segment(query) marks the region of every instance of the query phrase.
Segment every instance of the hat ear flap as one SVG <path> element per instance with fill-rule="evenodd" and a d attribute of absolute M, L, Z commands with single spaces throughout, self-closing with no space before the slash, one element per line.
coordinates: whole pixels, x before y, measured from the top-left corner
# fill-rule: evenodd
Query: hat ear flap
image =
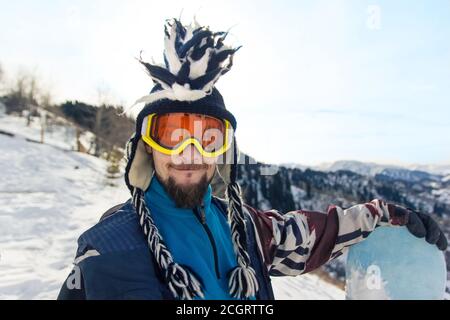
<path fill-rule="evenodd" d="M 145 142 L 141 139 L 139 139 L 137 147 L 134 156 L 131 160 L 131 165 L 128 173 L 128 177 L 130 185 L 134 187 L 146 191 L 150 183 L 154 168 L 153 167 L 153 162 L 152 155 L 148 153 L 145 146 Z"/>
<path fill-rule="evenodd" d="M 231 165 L 227 164 L 218 164 L 217 167 L 217 171 L 219 174 L 219 175 L 225 184 L 229 184 L 230 182 L 230 177 Z"/>
<path fill-rule="evenodd" d="M 218 162 L 217 166 L 217 170 L 224 183 L 228 185 L 231 181 L 231 171 L 233 165 L 236 166 L 238 161 L 234 160 L 239 159 L 240 153 L 240 152 L 237 146 L 236 139 L 233 137 L 232 145 L 230 147 L 225 153 L 220 156 Z M 237 154 L 236 158 L 234 155 L 235 151 Z"/>

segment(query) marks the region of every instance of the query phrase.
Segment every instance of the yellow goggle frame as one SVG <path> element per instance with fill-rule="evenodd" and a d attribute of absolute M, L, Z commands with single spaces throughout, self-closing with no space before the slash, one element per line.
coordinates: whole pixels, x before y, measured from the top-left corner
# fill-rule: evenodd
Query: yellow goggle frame
<path fill-rule="evenodd" d="M 144 118 L 143 122 L 143 126 L 145 125 L 145 131 L 141 133 L 143 141 L 156 150 L 164 154 L 169 155 L 176 155 L 181 153 L 188 145 L 193 144 L 202 156 L 209 157 L 216 157 L 221 155 L 227 151 L 231 147 L 232 141 L 232 137 L 234 133 L 231 125 L 229 121 L 225 119 L 221 119 L 225 122 L 225 138 L 222 147 L 215 151 L 211 152 L 205 151 L 202 145 L 196 138 L 192 137 L 185 139 L 180 145 L 173 149 L 165 148 L 167 147 L 162 146 L 152 139 L 150 132 L 151 127 L 153 118 L 156 114 L 152 114 Z M 147 122 L 146 126 L 145 124 L 146 120 Z"/>

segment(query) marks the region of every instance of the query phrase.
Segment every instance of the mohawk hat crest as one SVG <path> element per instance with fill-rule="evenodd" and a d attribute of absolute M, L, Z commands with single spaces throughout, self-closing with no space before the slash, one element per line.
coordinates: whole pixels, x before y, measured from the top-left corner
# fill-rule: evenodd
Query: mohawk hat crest
<path fill-rule="evenodd" d="M 228 32 L 211 32 L 208 27 L 201 27 L 195 20 L 191 25 L 185 26 L 175 19 L 169 19 L 165 27 L 165 46 L 164 57 L 165 65 L 151 64 L 138 59 L 153 80 L 155 85 L 149 94 L 137 100 L 135 104 L 145 102 L 145 106 L 139 113 L 136 122 L 136 130 L 127 145 L 127 163 L 125 175 L 125 181 L 132 195 L 132 200 L 137 212 L 142 230 L 146 236 L 149 248 L 174 297 L 178 299 L 192 299 L 196 297 L 204 297 L 201 278 L 187 266 L 179 264 L 175 261 L 158 230 L 149 208 L 145 202 L 144 195 L 154 174 L 151 156 L 146 152 L 144 143 L 141 137 L 144 119 L 151 114 L 158 113 L 183 112 L 204 114 L 228 120 L 235 131 L 236 119 L 225 107 L 224 101 L 220 93 L 214 86 L 218 79 L 231 69 L 234 54 L 239 48 L 232 48 L 223 44 Z M 232 145 L 222 157 L 226 161 L 218 161 L 217 170 L 227 186 L 226 195 L 228 202 L 228 221 L 231 228 L 232 242 L 238 265 L 227 274 L 230 296 L 240 299 L 246 299 L 256 295 L 259 288 L 254 269 L 250 266 L 250 258 L 246 250 L 247 245 L 246 227 L 240 185 L 236 182 L 238 157 L 239 153 L 234 136 Z"/>

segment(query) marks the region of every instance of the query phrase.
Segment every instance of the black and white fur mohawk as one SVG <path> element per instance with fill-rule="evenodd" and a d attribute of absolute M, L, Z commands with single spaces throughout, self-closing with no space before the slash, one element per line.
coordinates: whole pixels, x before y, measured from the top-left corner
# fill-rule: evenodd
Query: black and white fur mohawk
<path fill-rule="evenodd" d="M 211 93 L 217 80 L 232 67 L 234 53 L 241 47 L 233 48 L 223 43 L 229 32 L 213 32 L 207 27 L 199 26 L 195 18 L 190 25 L 184 26 L 176 19 L 171 19 L 166 21 L 165 30 L 165 40 L 164 59 L 165 65 L 145 62 L 139 57 L 139 60 L 155 83 L 160 85 L 163 89 L 140 98 L 134 103 L 151 103 L 161 99 L 184 101 L 193 101 L 198 100 Z"/>

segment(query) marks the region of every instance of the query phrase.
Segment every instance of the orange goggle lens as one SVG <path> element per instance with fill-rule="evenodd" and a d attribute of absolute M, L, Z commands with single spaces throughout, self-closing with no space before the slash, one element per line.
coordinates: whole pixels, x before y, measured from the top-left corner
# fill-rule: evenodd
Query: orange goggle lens
<path fill-rule="evenodd" d="M 206 115 L 189 113 L 175 112 L 176 113 L 158 114 L 149 115 L 148 120 L 147 131 L 145 134 L 147 140 L 158 145 L 162 151 L 166 151 L 171 153 L 182 145 L 185 140 L 193 138 L 198 141 L 205 155 L 214 155 L 210 153 L 222 152 L 226 150 L 230 140 L 228 136 L 230 128 L 229 123 L 225 120 Z"/>

